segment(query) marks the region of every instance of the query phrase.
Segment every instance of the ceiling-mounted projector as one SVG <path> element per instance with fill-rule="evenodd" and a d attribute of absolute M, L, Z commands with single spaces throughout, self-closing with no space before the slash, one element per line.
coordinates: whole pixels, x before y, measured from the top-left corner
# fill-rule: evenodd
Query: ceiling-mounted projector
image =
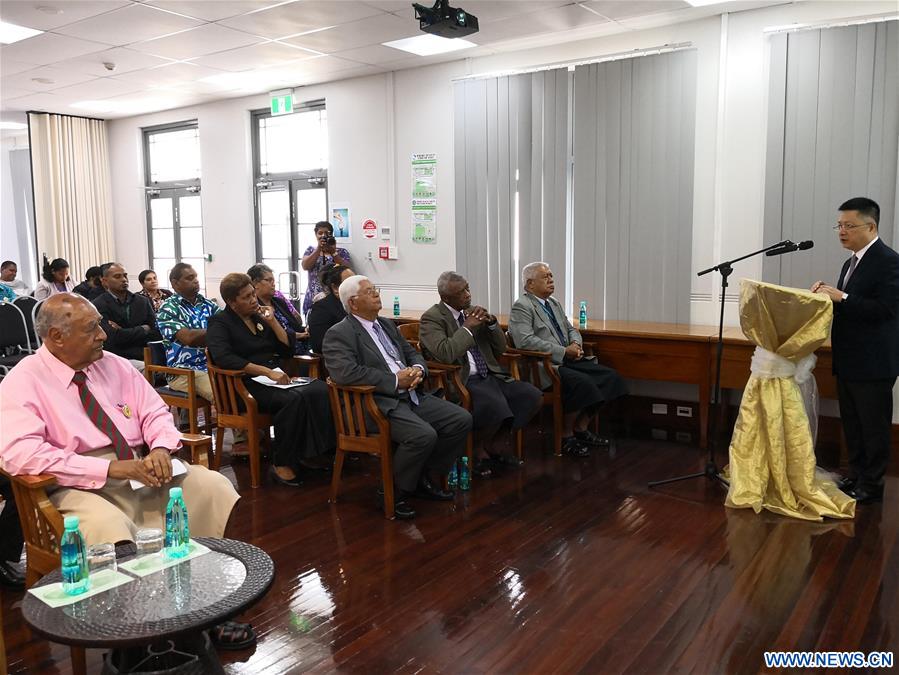
<path fill-rule="evenodd" d="M 417 3 L 413 3 L 417 18 L 420 22 L 420 30 L 443 38 L 461 38 L 479 31 L 478 19 L 461 8 L 454 8 L 450 6 L 448 0 L 437 0 L 431 8 Z"/>

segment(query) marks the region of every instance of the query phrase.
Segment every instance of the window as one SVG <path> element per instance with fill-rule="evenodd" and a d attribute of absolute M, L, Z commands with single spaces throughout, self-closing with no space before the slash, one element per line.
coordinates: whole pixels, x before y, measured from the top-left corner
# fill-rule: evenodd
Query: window
<path fill-rule="evenodd" d="M 297 299 L 305 293 L 308 276 L 299 263 L 309 245 L 315 245 L 314 223 L 328 219 L 327 181 L 328 153 L 327 119 L 324 101 L 315 101 L 298 106 L 294 114 L 272 117 L 268 109 L 252 113 L 256 231 L 256 258 L 273 269 L 280 289 L 292 299 Z"/>
<path fill-rule="evenodd" d="M 156 271 L 162 286 L 167 285 L 169 272 L 175 263 L 184 262 L 194 266 L 200 280 L 201 292 L 205 294 L 205 264 L 200 196 L 200 157 L 198 127 L 194 121 L 143 129 L 149 254 L 151 267 Z"/>

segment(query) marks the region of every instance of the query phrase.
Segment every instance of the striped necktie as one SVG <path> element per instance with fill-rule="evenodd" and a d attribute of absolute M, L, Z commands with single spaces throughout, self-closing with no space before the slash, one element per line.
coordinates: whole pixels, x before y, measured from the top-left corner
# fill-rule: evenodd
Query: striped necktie
<path fill-rule="evenodd" d="M 553 312 L 547 300 L 546 302 L 540 303 L 544 311 L 550 320 L 561 345 L 566 346 L 565 336 L 560 325 L 555 317 Z"/>
<path fill-rule="evenodd" d="M 475 342 L 475 345 L 467 351 L 471 354 L 476 367 L 477 375 L 485 379 L 489 373 L 489 369 L 484 356 Z M 458 318 L 459 326 L 462 327 L 465 319 L 463 313 L 460 311 Z"/>
<path fill-rule="evenodd" d="M 378 339 L 385 351 L 398 367 L 405 369 L 406 365 L 402 358 L 396 345 L 389 336 L 386 335 L 376 320 L 373 323 L 373 329 Z M 410 399 L 414 405 L 419 405 L 419 398 L 415 389 L 408 389 Z"/>
<path fill-rule="evenodd" d="M 86 384 L 86 374 L 82 371 L 76 371 L 72 380 L 78 388 L 83 408 L 94 425 L 108 436 L 119 460 L 129 460 L 134 458 L 134 453 L 124 437 L 102 408 L 99 403 L 90 391 Z"/>

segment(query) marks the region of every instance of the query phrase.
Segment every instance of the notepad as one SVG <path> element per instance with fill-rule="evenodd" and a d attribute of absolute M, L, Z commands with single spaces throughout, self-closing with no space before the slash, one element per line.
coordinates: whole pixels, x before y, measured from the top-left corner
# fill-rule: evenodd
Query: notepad
<path fill-rule="evenodd" d="M 187 473 L 187 466 L 180 460 L 174 457 L 171 459 L 172 467 L 172 477 L 175 477 Z M 131 479 L 130 484 L 133 490 L 138 490 L 143 488 L 150 487 L 139 481 Z"/>

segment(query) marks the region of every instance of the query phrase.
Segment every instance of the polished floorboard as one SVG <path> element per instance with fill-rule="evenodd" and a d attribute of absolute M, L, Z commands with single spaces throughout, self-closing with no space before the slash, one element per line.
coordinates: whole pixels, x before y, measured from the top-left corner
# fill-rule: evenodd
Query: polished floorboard
<path fill-rule="evenodd" d="M 276 562 L 276 579 L 269 593 L 241 618 L 253 623 L 260 636 L 255 650 L 220 653 L 228 673 L 762 673 L 765 650 L 899 651 L 899 479 L 891 472 L 883 504 L 859 507 L 856 520 L 812 523 L 724 508 L 724 489 L 702 478 L 648 490 L 646 481 L 702 469 L 704 457 L 687 445 L 652 439 L 638 430 L 620 433 L 613 453 L 598 450 L 589 460 L 558 459 L 544 452 L 544 438 L 531 428 L 526 439 L 526 464 L 460 493 L 454 503 L 415 502 L 419 516 L 412 522 L 386 521 L 375 500 L 378 465 L 367 457 L 347 464 L 339 504 L 327 504 L 328 476 L 307 474 L 303 489 L 270 485 L 252 491 L 245 461 L 223 469 L 237 482 L 243 495 L 227 535 L 262 547 Z M 17 608 L 20 595 L 3 592 L 2 606 L 10 673 L 70 673 L 68 649 L 31 637 Z M 88 650 L 88 672 L 99 672 L 101 651 Z"/>

